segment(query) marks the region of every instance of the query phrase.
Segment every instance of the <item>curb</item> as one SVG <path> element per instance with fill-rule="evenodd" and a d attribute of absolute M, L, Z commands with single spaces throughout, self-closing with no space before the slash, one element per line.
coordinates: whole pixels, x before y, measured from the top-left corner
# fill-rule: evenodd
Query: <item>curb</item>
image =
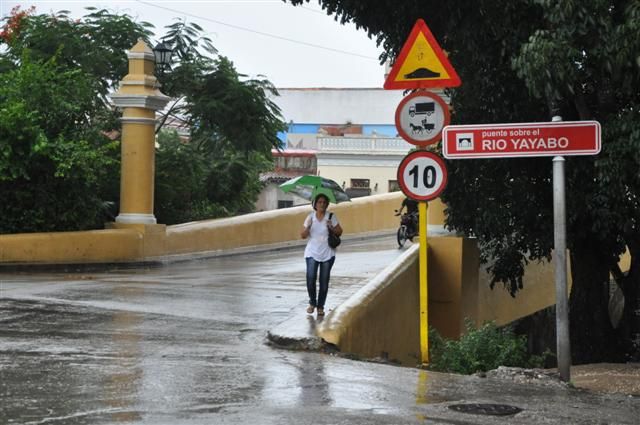
<path fill-rule="evenodd" d="M 276 334 L 271 331 L 268 331 L 267 336 L 267 344 L 274 347 L 279 348 L 297 351 L 321 351 L 327 344 L 319 337 L 289 337 Z"/>

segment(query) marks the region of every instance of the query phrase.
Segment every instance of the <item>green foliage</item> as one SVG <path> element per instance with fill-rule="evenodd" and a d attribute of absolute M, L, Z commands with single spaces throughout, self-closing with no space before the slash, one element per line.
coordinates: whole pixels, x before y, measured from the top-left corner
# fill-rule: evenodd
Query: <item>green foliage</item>
<path fill-rule="evenodd" d="M 266 158 L 270 158 L 271 148 L 281 148 L 282 144 L 276 135 L 285 128 L 279 109 L 269 96 L 277 96 L 277 90 L 267 79 L 247 79 L 245 75 L 238 73 L 231 61 L 223 56 L 218 56 L 214 59 L 202 54 L 201 50 L 211 53 L 215 52 L 210 40 L 202 35 L 202 30 L 199 26 L 178 21 L 168 27 L 168 32 L 161 40 L 166 44 L 172 46 L 176 63 L 171 70 L 157 73 L 164 93 L 176 100 L 165 114 L 163 121 L 173 118 L 185 121 L 186 127 L 191 130 L 190 139 L 201 149 L 213 152 L 224 150 L 234 150 L 248 155 L 253 152 L 262 154 Z"/>
<path fill-rule="evenodd" d="M 193 132 L 194 141 L 209 145 L 208 149 L 218 150 L 222 145 L 232 144 L 236 150 L 246 153 L 253 151 L 270 157 L 271 148 L 281 148 L 281 142 L 275 134 L 285 129 L 279 114 L 279 108 L 269 99 L 268 94 L 278 95 L 275 89 L 267 80 L 243 80 L 227 58 L 221 57 L 215 61 L 213 71 L 205 75 L 190 87 L 185 101 L 190 104 L 189 115 L 197 127 Z"/>
<path fill-rule="evenodd" d="M 149 29 L 153 26 L 146 22 L 137 23 L 127 14 L 115 14 L 103 9 L 99 10 L 92 7 L 86 9 L 91 12 L 81 19 L 74 20 L 70 18 L 67 11 L 60 11 L 55 14 L 30 15 L 20 20 L 19 30 L 15 36 L 4 40 L 7 44 L 6 59 L 19 66 L 21 58 L 27 49 L 35 62 L 46 62 L 55 56 L 59 66 L 66 69 L 80 69 L 85 73 L 92 76 L 95 83 L 100 85 L 98 92 L 101 97 L 107 96 L 109 90 L 115 87 L 128 70 L 128 60 L 125 52 L 141 38 L 145 40 L 152 34 Z M 3 19 L 9 24 L 12 20 L 12 15 Z"/>
<path fill-rule="evenodd" d="M 16 7 L 3 21 L 0 40 L 0 211 L 3 217 L 0 233 L 83 229 L 101 227 L 106 218 L 112 220 L 119 193 L 119 143 L 110 141 L 105 135 L 117 136 L 120 129 L 119 114 L 106 99 L 128 72 L 127 52 L 140 37 L 149 43 L 151 23 L 134 21 L 130 16 L 91 8 L 82 19 L 70 19 L 67 11 L 36 15 L 33 8 L 25 12 Z M 281 146 L 275 134 L 284 128 L 279 110 L 268 96 L 278 94 L 266 79 L 249 79 L 238 73 L 227 58 L 206 56 L 215 53 L 215 48 L 197 24 L 179 21 L 169 26 L 163 41 L 174 49 L 174 65 L 169 69 L 157 70 L 162 90 L 174 100 L 159 124 L 158 132 L 170 118 L 180 120 L 190 132 L 187 144 L 173 135 L 161 134 L 157 155 L 156 214 L 159 222 L 170 224 L 186 221 L 251 212 L 260 187 L 257 175 L 271 165 L 271 148 Z"/>
<path fill-rule="evenodd" d="M 429 329 L 430 353 L 430 369 L 438 371 L 465 374 L 471 374 L 481 371 L 493 370 L 500 366 L 534 368 L 543 366 L 543 358 L 539 356 L 530 356 L 527 352 L 527 341 L 525 336 L 516 336 L 510 328 L 499 328 L 492 322 L 488 322 L 476 330 L 470 321 L 466 321 L 466 332 L 459 340 L 449 340 L 442 338 L 434 328 Z"/>
<path fill-rule="evenodd" d="M 0 192 L 4 201 L 0 204 L 0 213 L 3 219 L 0 225 L 0 233 L 9 233 L 43 231 L 58 231 L 94 228 L 102 225 L 106 218 L 105 203 L 95 188 L 101 187 L 98 179 L 107 175 L 117 167 L 117 162 L 111 158 L 117 146 L 106 144 L 100 147 L 96 147 L 83 140 L 66 140 L 60 137 L 38 152 L 29 165 L 29 179 L 22 178 L 0 181 Z"/>
<path fill-rule="evenodd" d="M 175 63 L 170 70 L 157 72 L 163 92 L 175 99 L 160 121 L 178 120 L 185 123 L 184 127 L 189 130 L 188 142 L 178 140 L 176 135 L 162 135 L 157 158 L 156 215 L 159 221 L 167 224 L 253 212 L 253 206 L 262 187 L 259 181 L 259 173 L 272 167 L 271 149 L 283 147 L 276 135 L 285 128 L 279 109 L 269 98 L 278 92 L 267 79 L 247 79 L 245 75 L 238 73 L 229 59 L 222 56 L 211 58 L 201 52 L 216 53 L 210 41 L 199 26 L 178 21 L 168 27 L 168 31 L 161 41 L 172 47 Z M 174 170 L 185 170 L 184 176 L 176 177 Z"/>
<path fill-rule="evenodd" d="M 0 233 L 77 230 L 102 227 L 112 212 L 107 208 L 117 202 L 119 179 L 119 144 L 105 137 L 104 132 L 117 129 L 116 112 L 104 101 L 109 89 L 124 76 L 127 69 L 126 51 L 137 38 L 148 34 L 145 26 L 136 24 L 125 15 L 110 14 L 105 11 L 95 11 L 81 20 L 71 20 L 64 11 L 54 15 L 35 15 L 15 10 L 3 20 L 5 24 L 0 42 L 0 155 L 0 213 L 3 218 L 0 225 Z"/>
<path fill-rule="evenodd" d="M 28 164 L 42 146 L 47 145 L 47 139 L 42 130 L 38 125 L 36 113 L 27 109 L 23 102 L 10 102 L 6 100 L 0 110 L 0 181 L 9 181 L 15 179 L 28 177 Z"/>
<path fill-rule="evenodd" d="M 199 148 L 196 144 L 180 139 L 175 131 L 160 131 L 158 141 L 159 146 L 156 158 L 156 217 L 159 222 L 170 224 L 236 215 L 253 211 L 255 201 L 262 187 L 259 181 L 259 173 L 271 168 L 271 162 L 258 153 L 252 153 L 247 159 L 243 153 L 223 149 L 213 152 Z"/>
<path fill-rule="evenodd" d="M 156 156 L 156 180 L 155 199 L 158 222 L 170 224 L 198 220 L 208 217 L 199 214 L 203 212 L 211 213 L 215 216 L 225 215 L 223 211 L 217 211 L 206 197 L 206 180 L 209 172 L 210 164 L 205 155 L 200 152 L 195 145 L 181 140 L 176 131 L 160 131 L 158 139 L 159 146 Z"/>
<path fill-rule="evenodd" d="M 95 227 L 102 224 L 105 203 L 97 189 L 106 185 L 118 165 L 114 158 L 116 146 L 89 125 L 86 114 L 95 110 L 93 79 L 80 71 L 59 69 L 54 58 L 45 63 L 32 62 L 26 53 L 22 59 L 22 65 L 14 70 L 0 74 L 0 181 L 0 215 L 4 218 L 0 223 L 0 233 L 10 233 L 36 231 L 70 230 Z"/>

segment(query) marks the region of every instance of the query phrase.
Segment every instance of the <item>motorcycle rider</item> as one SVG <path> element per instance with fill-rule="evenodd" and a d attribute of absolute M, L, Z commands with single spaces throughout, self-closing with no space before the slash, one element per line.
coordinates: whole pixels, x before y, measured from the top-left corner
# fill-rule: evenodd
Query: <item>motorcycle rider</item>
<path fill-rule="evenodd" d="M 418 233 L 417 231 L 418 215 L 418 203 L 416 200 L 406 197 L 402 202 L 400 209 L 398 211 L 398 215 L 401 215 L 404 208 L 406 207 L 407 211 L 407 215 L 411 216 L 411 222 L 412 228 L 408 229 L 410 234 L 414 235 Z"/>

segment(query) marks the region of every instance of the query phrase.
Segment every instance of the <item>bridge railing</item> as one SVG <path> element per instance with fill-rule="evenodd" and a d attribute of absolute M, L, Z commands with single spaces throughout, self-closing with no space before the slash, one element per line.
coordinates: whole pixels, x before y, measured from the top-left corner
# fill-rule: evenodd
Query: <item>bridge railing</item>
<path fill-rule="evenodd" d="M 380 137 L 318 137 L 318 152 L 346 152 L 379 153 L 405 154 L 415 146 L 398 137 L 394 138 Z"/>

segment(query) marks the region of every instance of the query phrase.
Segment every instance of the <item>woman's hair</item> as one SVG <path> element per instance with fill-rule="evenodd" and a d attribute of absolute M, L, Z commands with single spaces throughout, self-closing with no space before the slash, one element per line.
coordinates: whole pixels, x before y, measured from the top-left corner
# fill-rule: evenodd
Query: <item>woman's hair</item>
<path fill-rule="evenodd" d="M 325 196 L 327 195 L 321 193 L 316 196 L 312 202 L 312 206 L 315 211 L 316 209 L 316 204 L 317 200 L 321 197 L 325 199 L 327 203 L 327 206 L 330 202 L 328 196 Z"/>

